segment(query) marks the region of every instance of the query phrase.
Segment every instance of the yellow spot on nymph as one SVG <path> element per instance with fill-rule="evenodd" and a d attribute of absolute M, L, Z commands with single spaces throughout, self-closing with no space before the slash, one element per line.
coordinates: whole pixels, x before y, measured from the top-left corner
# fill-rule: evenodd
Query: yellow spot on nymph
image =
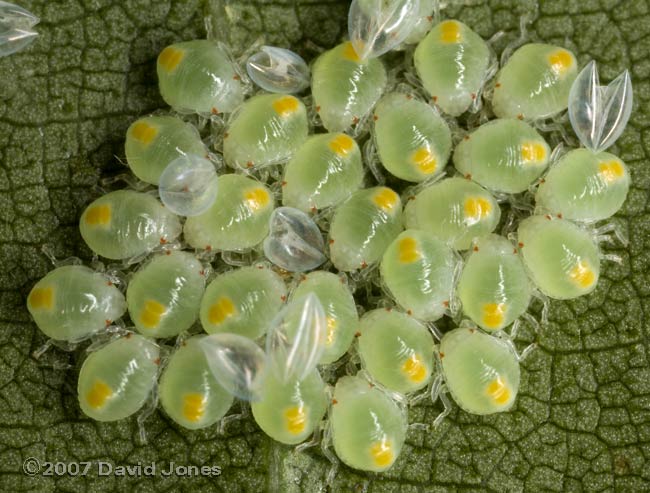
<path fill-rule="evenodd" d="M 496 329 L 500 328 L 503 323 L 507 306 L 505 303 L 487 303 L 482 306 L 483 316 L 483 324 L 487 327 L 492 329 Z"/>
<path fill-rule="evenodd" d="M 399 261 L 402 263 L 412 263 L 416 261 L 420 258 L 420 254 L 418 250 L 418 246 L 417 242 L 414 238 L 410 237 L 403 237 L 398 243 Z"/>
<path fill-rule="evenodd" d="M 216 325 L 224 322 L 227 318 L 231 317 L 236 314 L 236 310 L 235 306 L 230 298 L 226 297 L 220 297 L 209 309 L 208 318 L 211 323 Z"/>
<path fill-rule="evenodd" d="M 605 182 L 610 183 L 617 181 L 625 175 L 625 171 L 624 167 L 622 163 L 618 161 L 611 161 L 609 162 L 601 162 L 599 165 L 599 175 L 603 178 Z"/>
<path fill-rule="evenodd" d="M 413 382 L 418 383 L 423 381 L 427 376 L 427 369 L 419 355 L 414 353 L 404 362 L 401 368 L 402 372 Z"/>
<path fill-rule="evenodd" d="M 296 97 L 290 96 L 282 96 L 274 101 L 272 105 L 276 113 L 283 117 L 287 117 L 298 110 L 299 106 L 299 102 Z"/>
<path fill-rule="evenodd" d="M 550 65 L 552 70 L 558 75 L 562 75 L 574 65 L 574 59 L 571 53 L 566 50 L 562 49 L 558 49 L 552 53 L 548 57 L 548 61 Z"/>
<path fill-rule="evenodd" d="M 206 402 L 207 400 L 204 394 L 196 393 L 189 393 L 184 395 L 183 400 L 183 415 L 188 421 L 195 422 L 199 421 L 205 413 Z"/>
<path fill-rule="evenodd" d="M 244 196 L 247 207 L 253 212 L 255 212 L 265 207 L 269 204 L 270 200 L 269 193 L 263 188 L 254 188 L 256 189 L 249 190 L 245 192 Z"/>
<path fill-rule="evenodd" d="M 520 147 L 522 160 L 526 163 L 533 162 L 542 162 L 546 157 L 546 149 L 541 143 L 537 142 L 523 142 Z"/>
<path fill-rule="evenodd" d="M 392 212 L 399 204 L 399 196 L 392 190 L 383 186 L 378 192 L 374 195 L 373 200 L 376 205 L 388 212 Z"/>
<path fill-rule="evenodd" d="M 384 438 L 380 441 L 373 443 L 370 448 L 370 453 L 375 464 L 378 467 L 384 468 L 389 466 L 393 463 L 395 458 L 393 450 L 392 443 Z"/>
<path fill-rule="evenodd" d="M 508 386 L 500 376 L 498 376 L 487 385 L 486 390 L 487 395 L 491 397 L 497 404 L 501 405 L 505 405 L 510 401 L 511 397 L 511 392 Z"/>
<path fill-rule="evenodd" d="M 326 345 L 331 346 L 334 342 L 336 338 L 335 336 L 338 325 L 338 320 L 333 317 L 327 316 L 326 319 L 327 328 L 326 339 Z"/>
<path fill-rule="evenodd" d="M 464 213 L 466 218 L 475 221 L 480 221 L 491 213 L 492 207 L 490 201 L 482 197 L 469 197 L 464 204 Z"/>
<path fill-rule="evenodd" d="M 148 328 L 152 329 L 157 327 L 160 322 L 162 316 L 166 311 L 166 307 L 162 304 L 154 300 L 145 300 L 144 307 L 140 314 L 140 320 L 141 324 Z"/>
<path fill-rule="evenodd" d="M 150 144 L 154 140 L 158 133 L 158 129 L 152 126 L 145 122 L 140 121 L 134 124 L 131 131 L 133 138 L 141 143 L 146 146 Z"/>
<path fill-rule="evenodd" d="M 432 153 L 426 148 L 423 147 L 419 148 L 412 154 L 411 159 L 412 161 L 421 172 L 425 174 L 430 174 L 434 172 L 437 166 L 436 160 Z"/>
<path fill-rule="evenodd" d="M 54 302 L 54 289 L 51 287 L 46 287 L 44 288 L 36 288 L 31 291 L 28 298 L 29 305 L 33 308 L 41 309 L 45 309 L 49 310 L 53 308 Z"/>
<path fill-rule="evenodd" d="M 88 393 L 86 397 L 87 402 L 92 408 L 97 409 L 103 407 L 107 399 L 112 396 L 113 392 L 111 388 L 107 384 L 100 380 L 95 380 L 94 384 Z"/>
<path fill-rule="evenodd" d="M 577 284 L 582 288 L 586 289 L 592 286 L 596 280 L 596 275 L 590 267 L 587 262 L 581 260 L 573 267 L 569 273 L 569 277 Z"/>
<path fill-rule="evenodd" d="M 352 150 L 354 146 L 354 140 L 350 137 L 344 134 L 339 134 L 329 142 L 330 149 L 340 156 L 345 156 L 349 154 Z"/>
<path fill-rule="evenodd" d="M 295 406 L 285 409 L 284 414 L 285 419 L 286 427 L 289 432 L 294 435 L 298 435 L 304 432 L 306 426 L 307 418 L 307 411 L 303 405 Z"/>
<path fill-rule="evenodd" d="M 85 218 L 85 222 L 89 225 L 102 225 L 104 226 L 109 224 L 111 220 L 111 206 L 107 204 L 102 204 L 91 207 L 86 211 Z"/>
<path fill-rule="evenodd" d="M 355 62 L 360 62 L 360 58 L 356 51 L 355 50 L 351 42 L 346 42 L 344 45 L 342 55 L 344 59 Z"/>
<path fill-rule="evenodd" d="M 452 20 L 448 20 L 441 23 L 440 27 L 441 31 L 440 40 L 444 43 L 459 43 L 462 39 L 460 31 L 460 25 L 456 22 Z"/>
<path fill-rule="evenodd" d="M 172 46 L 168 46 L 160 54 L 158 58 L 158 64 L 164 68 L 168 72 L 174 71 L 183 59 L 185 55 L 184 51 L 179 49 Z"/>

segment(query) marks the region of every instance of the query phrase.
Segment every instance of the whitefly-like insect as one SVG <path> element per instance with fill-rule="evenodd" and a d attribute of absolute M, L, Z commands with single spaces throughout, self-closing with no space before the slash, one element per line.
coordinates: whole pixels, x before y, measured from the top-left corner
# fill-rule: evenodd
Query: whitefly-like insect
<path fill-rule="evenodd" d="M 417 20 L 410 30 L 409 34 L 404 41 L 405 44 L 414 44 L 419 42 L 424 38 L 431 28 L 433 23 L 433 13 L 435 5 L 438 0 L 420 0 L 417 16 Z"/>
<path fill-rule="evenodd" d="M 127 288 L 127 300 L 129 312 L 136 329 L 145 336 L 161 338 L 174 336 L 190 328 L 197 318 L 205 284 L 204 268 L 194 255 L 187 252 L 171 251 L 156 256 L 148 263 L 135 273 Z"/>
<path fill-rule="evenodd" d="M 211 161 L 201 156 L 190 154 L 180 156 L 168 164 L 160 176 L 159 185 L 159 191 L 160 199 L 167 208 L 176 214 L 187 217 L 200 215 L 209 209 L 214 203 L 217 197 L 219 180 L 214 166 Z"/>
<path fill-rule="evenodd" d="M 402 231 L 402 208 L 400 198 L 392 189 L 385 187 L 375 187 L 355 192 L 350 198 L 336 209 L 330 228 L 330 258 L 335 267 L 342 271 L 352 271 L 373 264 L 379 260 L 390 243 Z"/>
<path fill-rule="evenodd" d="M 160 399 L 163 409 L 175 422 L 188 429 L 201 429 L 212 425 L 220 420 L 230 408 L 233 402 L 233 396 L 220 385 L 213 375 L 210 369 L 200 342 L 205 336 L 196 336 L 182 342 L 170 358 L 161 376 L 158 389 Z"/>
<path fill-rule="evenodd" d="M 110 259 L 126 259 L 138 256 L 150 251 L 159 245 L 167 243 L 177 238 L 181 232 L 181 226 L 178 217 L 165 208 L 156 198 L 148 194 L 127 190 L 118 190 L 104 195 L 93 202 L 85 209 L 80 218 L 80 232 L 87 245 L 97 254 Z"/>
<path fill-rule="evenodd" d="M 234 115 L 224 136 L 223 152 L 225 161 L 230 167 L 242 169 L 258 168 L 287 161 L 307 138 L 308 132 L 307 112 L 303 103 L 295 96 L 276 94 L 259 94 L 247 100 Z"/>
<path fill-rule="evenodd" d="M 493 112 L 500 118 L 511 118 L 538 119 L 550 117 L 566 109 L 568 105 L 569 93 L 573 82 L 577 75 L 577 60 L 570 50 L 552 45 L 532 43 L 524 45 L 515 51 L 497 75 L 492 101 Z"/>
<path fill-rule="evenodd" d="M 529 305 L 532 293 L 532 286 L 517 250 L 510 241 L 496 234 L 490 234 L 476 240 L 473 250 L 465 262 L 457 287 L 457 293 L 462 305 L 463 313 L 484 330 L 493 331 L 500 330 L 508 326 L 525 313 Z"/>
<path fill-rule="evenodd" d="M 524 263 L 534 282 L 541 292 L 554 299 L 572 299 L 592 292 L 597 286 L 600 269 L 600 256 L 598 247 L 590 233 L 569 221 L 548 215 L 542 216 L 537 215 L 526 218 L 519 223 L 518 232 L 518 240 Z"/>
<path fill-rule="evenodd" d="M 319 228 L 307 213 L 290 207 L 281 207 L 274 210 L 271 216 L 269 227 L 269 234 L 265 240 L 263 246 L 266 257 L 274 264 L 290 272 L 302 272 L 312 270 L 324 263 L 327 259 L 324 253 L 324 241 Z"/>
<path fill-rule="evenodd" d="M 88 416 L 98 421 L 116 421 L 127 417 L 135 413 L 143 406 L 153 389 L 156 382 L 159 362 L 159 347 L 152 341 L 142 336 L 130 333 L 89 354 L 81 367 L 78 383 L 78 397 L 81 409 Z"/>
<path fill-rule="evenodd" d="M 201 302 L 200 313 L 201 324 L 207 333 L 233 333 L 256 339 L 264 334 L 272 320 L 280 310 L 287 296 L 287 290 L 283 279 L 270 269 L 262 265 L 239 268 L 219 275 L 208 285 Z"/>
<path fill-rule="evenodd" d="M 445 20 L 432 28 L 427 35 L 418 45 L 414 53 L 414 61 L 415 67 L 424 87 L 438 106 L 446 113 L 456 117 L 466 111 L 477 99 L 488 72 L 490 57 L 488 46 L 482 38 L 463 23 L 456 20 Z"/>
<path fill-rule="evenodd" d="M 51 339 L 73 342 L 83 339 L 104 328 L 126 312 L 126 302 L 122 294 L 105 275 L 80 265 L 67 265 L 52 270 L 32 288 L 27 299 L 27 306 L 39 329 Z"/>
<path fill-rule="evenodd" d="M 360 321 L 360 334 L 358 338 L 358 350 L 364 368 L 376 381 L 391 390 L 405 394 L 421 389 L 429 383 L 434 369 L 434 343 L 431 333 L 424 325 L 412 317 L 396 310 L 376 309 L 364 314 Z"/>
<path fill-rule="evenodd" d="M 462 140 L 455 149 L 453 159 L 455 167 L 460 172 L 493 192 L 516 193 L 525 191 L 545 170 L 548 165 L 551 153 L 549 146 L 541 135 L 526 123 L 517 119 L 497 119 L 482 125 Z"/>
<path fill-rule="evenodd" d="M 342 131 L 357 123 L 368 114 L 383 92 L 387 82 L 387 75 L 384 66 L 380 60 L 374 59 L 362 60 L 355 50 L 351 42 L 345 42 L 320 55 L 312 67 L 312 93 L 316 107 L 325 128 L 331 132 Z"/>
<path fill-rule="evenodd" d="M 391 467 L 399 455 L 404 444 L 408 422 L 406 413 L 388 393 L 359 376 L 345 376 L 338 379 L 334 392 L 334 397 L 329 416 L 332 441 L 337 455 L 344 463 L 353 468 L 361 470 L 379 472 L 385 471 Z"/>
<path fill-rule="evenodd" d="M 492 194 L 479 185 L 468 179 L 457 177 L 445 179 L 422 190 L 406 204 L 404 211 L 405 224 L 407 228 L 424 230 L 449 243 L 454 249 L 463 250 L 470 248 L 472 239 L 492 232 L 496 227 L 500 218 L 500 208 Z"/>
<path fill-rule="evenodd" d="M 282 185 L 282 196 L 283 204 L 307 212 L 336 205 L 342 202 L 362 186 L 364 174 L 359 147 L 354 139 L 344 133 L 328 133 L 310 136 L 286 165 Z"/>
<path fill-rule="evenodd" d="M 340 358 L 349 348 L 358 329 L 359 319 L 353 295 L 345 279 L 339 275 L 330 272 L 316 271 L 306 275 L 291 294 L 291 299 L 299 299 L 311 292 L 317 296 L 323 307 L 326 318 L 326 329 L 323 353 L 319 360 L 319 364 L 329 364 Z"/>
<path fill-rule="evenodd" d="M 431 233 L 424 231 L 409 229 L 400 234 L 385 251 L 380 266 L 381 279 L 388 292 L 403 309 L 419 320 L 434 321 L 443 316 L 449 309 L 454 283 L 454 275 L 458 261 L 450 247 Z"/>
<path fill-rule="evenodd" d="M 0 1 L 0 57 L 10 55 L 22 50 L 32 43 L 39 34 L 32 28 L 39 23 L 40 19 L 30 12 L 23 8 L 8 2 Z"/>
<path fill-rule="evenodd" d="M 603 151 L 613 144 L 623 131 L 630 116 L 633 100 L 632 87 L 629 74 L 626 70 L 607 86 L 600 86 L 596 64 L 592 61 L 581 72 L 572 86 L 569 101 L 569 114 L 574 131 L 586 149 L 571 150 L 553 166 L 539 186 L 536 196 L 536 204 L 539 210 L 561 215 L 566 218 L 579 221 L 592 222 L 608 218 L 619 210 L 626 198 L 630 184 L 630 175 L 623 161 L 614 155 Z"/>
<path fill-rule="evenodd" d="M 362 60 L 379 57 L 401 44 L 408 36 L 419 20 L 419 10 L 420 4 L 419 0 L 353 0 L 348 13 L 348 34 L 355 51 Z"/>
<path fill-rule="evenodd" d="M 208 154 L 207 149 L 201 140 L 199 133 L 194 126 L 176 117 L 170 116 L 147 116 L 139 119 L 132 123 L 126 132 L 125 151 L 128 164 L 133 173 L 141 180 L 151 184 L 158 185 L 162 173 L 169 164 L 180 156 L 187 154 L 204 156 Z"/>
<path fill-rule="evenodd" d="M 458 328 L 444 334 L 439 347 L 440 366 L 446 386 L 456 403 L 465 411 L 473 414 L 484 415 L 507 411 L 514 405 L 519 388 L 520 380 L 519 358 L 510 344 L 503 340 L 473 328 Z M 447 413 L 448 409 L 438 419 Z"/>
<path fill-rule="evenodd" d="M 173 44 L 167 47 L 159 54 L 157 62 L 157 70 L 160 92 L 165 102 L 178 111 L 196 113 L 207 115 L 231 112 L 243 102 L 243 89 L 242 84 L 233 64 L 224 50 L 217 44 L 208 40 L 194 40 Z"/>
<path fill-rule="evenodd" d="M 203 213 L 196 216 L 188 217 L 184 227 L 184 238 L 193 248 L 212 249 L 230 251 L 240 251 L 253 247 L 261 242 L 268 233 L 268 223 L 274 207 L 274 197 L 268 188 L 260 182 L 242 175 L 232 174 L 225 174 L 218 177 L 219 199 L 213 203 L 211 207 Z"/>
<path fill-rule="evenodd" d="M 443 172 L 449 156 L 452 144 L 450 130 L 447 124 L 438 114 L 436 110 L 424 102 L 413 99 L 411 95 L 399 93 L 391 93 L 384 96 L 377 105 L 374 112 L 374 140 L 382 164 L 394 176 L 408 181 L 419 182 Z"/>
<path fill-rule="evenodd" d="M 296 53 L 287 49 L 271 46 L 262 46 L 259 51 L 248 58 L 246 65 L 248 75 L 258 86 L 267 91 L 277 93 L 298 93 L 309 86 L 310 72 L 306 62 Z"/>

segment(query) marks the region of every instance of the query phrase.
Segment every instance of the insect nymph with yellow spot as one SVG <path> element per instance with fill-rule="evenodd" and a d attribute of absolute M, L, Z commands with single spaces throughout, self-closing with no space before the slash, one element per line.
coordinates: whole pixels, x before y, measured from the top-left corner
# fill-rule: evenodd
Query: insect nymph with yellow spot
<path fill-rule="evenodd" d="M 269 94 L 260 94 L 249 99 L 243 104 L 229 124 L 223 146 L 224 159 L 229 166 L 236 169 L 256 169 L 270 165 L 287 162 L 307 138 L 308 132 L 307 112 L 303 103 L 297 98 L 291 95 Z"/>
<path fill-rule="evenodd" d="M 484 330 L 495 331 L 503 329 L 511 324 L 527 310 L 532 292 L 532 285 L 517 250 L 510 241 L 496 234 L 492 234 L 478 239 L 464 266 L 457 288 L 457 293 L 462 305 L 463 313 Z"/>
<path fill-rule="evenodd" d="M 204 353 L 199 342 L 206 336 L 195 336 L 181 343 L 180 347 L 173 353 L 161 376 L 158 390 L 162 406 L 166 413 L 177 423 L 186 428 L 193 429 L 204 428 L 213 424 L 221 419 L 232 405 L 233 397 L 220 385 L 211 372 Z"/>
<path fill-rule="evenodd" d="M 480 415 L 508 411 L 514 404 L 520 383 L 520 370 L 518 358 L 511 346 L 499 338 L 486 334 L 475 328 L 458 328 L 444 334 L 440 344 L 440 358 L 443 375 L 447 388 L 458 405 L 467 412 Z"/>
<path fill-rule="evenodd" d="M 543 137 L 528 124 L 517 119 L 497 119 L 480 126 L 477 130 L 468 135 L 456 147 L 453 158 L 455 167 L 462 175 L 467 176 L 493 192 L 518 193 L 525 191 L 545 170 L 549 162 L 551 151 Z"/>
<path fill-rule="evenodd" d="M 440 174 L 445 168 L 451 149 L 451 133 L 447 124 L 433 107 L 406 94 L 398 93 L 390 93 L 380 100 L 374 112 L 374 139 L 382 165 L 394 176 L 408 181 L 419 182 Z"/>

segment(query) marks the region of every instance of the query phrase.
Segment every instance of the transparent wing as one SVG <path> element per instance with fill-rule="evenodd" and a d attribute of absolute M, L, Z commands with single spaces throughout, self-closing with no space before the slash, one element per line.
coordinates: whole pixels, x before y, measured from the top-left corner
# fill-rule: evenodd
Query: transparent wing
<path fill-rule="evenodd" d="M 39 18 L 21 7 L 4 1 L 0 1 L 0 57 L 10 55 L 19 51 L 28 46 L 36 37 L 39 34 L 31 28 L 39 23 Z"/>
<path fill-rule="evenodd" d="M 391 50 L 401 44 L 408 36 L 419 21 L 419 0 L 353 0 L 349 10 L 348 19 L 348 30 L 350 39 L 356 52 L 362 60 L 377 57 Z"/>
<path fill-rule="evenodd" d="M 303 272 L 314 269 L 326 261 L 323 237 L 318 227 L 308 215 L 300 210 L 289 207 L 279 207 L 273 211 L 270 219 L 269 234 L 263 244 L 266 257 L 272 262 L 282 268 L 291 272 Z"/>
<path fill-rule="evenodd" d="M 201 347 L 206 357 L 209 367 L 215 378 L 221 386 L 234 396 L 247 401 L 258 400 L 261 395 L 262 386 L 266 375 L 266 357 L 263 350 L 252 340 L 239 335 L 227 333 L 220 333 L 204 337 L 200 342 Z"/>
<path fill-rule="evenodd" d="M 326 324 L 325 312 L 319 298 L 313 293 L 308 293 L 306 296 L 293 300 L 287 304 L 274 320 L 267 334 L 267 356 L 271 368 L 283 382 L 295 379 L 302 380 L 315 368 L 321 356 L 325 346 Z"/>
<path fill-rule="evenodd" d="M 262 46 L 260 51 L 249 57 L 246 64 L 247 73 L 254 83 L 266 91 L 277 93 L 297 93 L 308 87 L 310 80 L 310 72 L 307 64 L 300 56 L 291 50 L 269 46 Z"/>
<path fill-rule="evenodd" d="M 596 62 L 592 60 L 579 74 L 571 87 L 568 110 L 572 126 L 581 143 L 587 148 L 595 152 L 603 151 L 612 145 L 622 133 L 630 117 L 633 101 L 633 92 L 629 72 L 626 70 L 607 86 L 600 86 Z"/>

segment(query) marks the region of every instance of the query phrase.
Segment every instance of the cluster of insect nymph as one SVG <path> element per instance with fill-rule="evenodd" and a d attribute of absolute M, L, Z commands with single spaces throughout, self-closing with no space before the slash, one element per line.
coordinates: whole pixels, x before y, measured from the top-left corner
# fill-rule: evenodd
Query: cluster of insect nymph
<path fill-rule="evenodd" d="M 61 263 L 34 286 L 26 302 L 37 326 L 58 345 L 92 340 L 78 377 L 78 400 L 83 413 L 98 421 L 120 420 L 140 411 L 142 420 L 160 404 L 167 416 L 183 428 L 198 429 L 228 422 L 235 414 L 226 416 L 236 397 L 265 433 L 279 442 L 306 447 L 320 443 L 327 457 L 363 471 L 385 471 L 395 463 L 406 439 L 409 406 L 430 397 L 445 406 L 435 425 L 451 410 L 450 396 L 462 410 L 479 416 L 511 410 L 520 385 L 520 359 L 512 339 L 523 319 L 533 332 L 545 329 L 544 309 L 539 321 L 529 313 L 530 303 L 543 307 L 548 299 L 571 299 L 591 293 L 598 283 L 601 259 L 616 260 L 598 247 L 619 230 L 605 221 L 622 207 L 631 181 L 624 161 L 605 151 L 622 133 L 632 110 L 632 88 L 627 70 L 607 86 L 601 86 L 594 61 L 580 70 L 575 55 L 563 47 L 519 41 L 498 60 L 491 45 L 459 20 L 442 20 L 433 0 L 353 0 L 348 14 L 349 40 L 319 55 L 311 66 L 289 49 L 257 45 L 236 60 L 225 45 L 205 39 L 166 46 L 156 59 L 160 94 L 174 111 L 141 117 L 126 131 L 125 154 L 132 175 L 127 188 L 111 191 L 89 204 L 79 219 L 82 238 L 97 256 L 91 269 L 76 260 Z M 404 59 L 398 70 L 388 73 L 381 55 Z M 565 132 L 567 117 L 583 147 L 568 149 L 575 138 Z M 441 330 L 433 324 L 444 316 L 457 328 Z"/>

